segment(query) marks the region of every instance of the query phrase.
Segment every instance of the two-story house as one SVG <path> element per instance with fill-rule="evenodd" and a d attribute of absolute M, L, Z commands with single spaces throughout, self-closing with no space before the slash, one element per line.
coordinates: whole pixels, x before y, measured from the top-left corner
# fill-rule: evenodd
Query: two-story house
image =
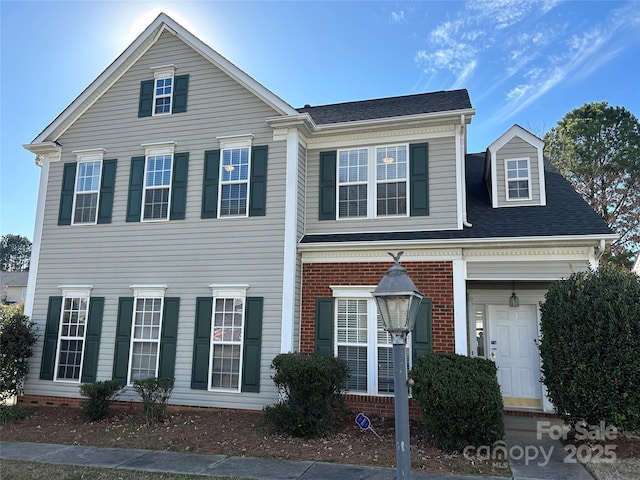
<path fill-rule="evenodd" d="M 387 252 L 405 251 L 401 262 L 425 297 L 408 349 L 410 358 L 429 350 L 490 357 L 497 362 L 506 406 L 547 409 L 539 380 L 540 362 L 534 340 L 538 336 L 539 305 L 550 282 L 596 265 L 598 256 L 616 235 L 542 157 L 543 141 L 516 125 L 497 139 L 489 139 L 486 153 L 466 153 L 467 130 L 475 112 L 465 89 L 294 109 L 163 13 L 26 148 L 35 154 L 41 173 L 26 311 L 42 331 L 22 401 L 55 404 L 79 402 L 79 383 L 114 378 L 129 386 L 136 380 L 154 376 L 175 378 L 172 405 L 259 409 L 278 400 L 269 364 L 279 352 L 315 352 L 342 357 L 349 363 L 348 401 L 364 411 L 393 411 L 390 342 L 378 320 L 371 292 L 392 262 Z M 120 398 L 136 400 L 131 388 Z"/>

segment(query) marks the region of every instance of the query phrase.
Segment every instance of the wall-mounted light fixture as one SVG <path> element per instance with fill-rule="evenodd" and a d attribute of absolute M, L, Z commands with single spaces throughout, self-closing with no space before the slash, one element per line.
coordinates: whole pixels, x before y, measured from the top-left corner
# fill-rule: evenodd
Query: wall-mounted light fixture
<path fill-rule="evenodd" d="M 510 298 L 509 299 L 509 306 L 512 307 L 519 307 L 519 299 L 515 292 L 515 282 L 512 282 L 512 294 Z"/>

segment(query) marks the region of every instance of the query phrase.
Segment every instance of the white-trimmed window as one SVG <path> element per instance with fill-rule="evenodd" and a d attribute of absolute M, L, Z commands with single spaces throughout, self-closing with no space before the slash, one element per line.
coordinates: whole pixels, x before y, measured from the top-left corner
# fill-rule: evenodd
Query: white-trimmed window
<path fill-rule="evenodd" d="M 213 309 L 211 335 L 211 344 L 209 364 L 209 390 L 222 390 L 240 392 L 242 381 L 241 377 L 243 352 L 243 343 L 245 319 L 246 293 L 248 286 L 218 286 L 212 285 L 213 303 Z"/>
<path fill-rule="evenodd" d="M 342 150 L 338 151 L 337 169 L 338 185 L 337 193 L 338 197 L 338 218 L 370 218 L 388 216 L 406 216 L 408 212 L 407 203 L 408 179 L 408 145 L 391 145 Z"/>
<path fill-rule="evenodd" d="M 164 145 L 156 145 L 145 148 L 145 164 L 144 187 L 143 206 L 142 221 L 148 221 L 169 220 L 171 191 L 172 171 L 174 148 L 174 144 L 166 144 Z"/>
<path fill-rule="evenodd" d="M 252 136 L 243 136 L 241 137 L 227 137 L 219 140 L 221 148 L 219 209 L 220 217 L 248 217 L 249 193 L 249 185 L 251 162 L 251 148 Z"/>
<path fill-rule="evenodd" d="M 134 303 L 129 365 L 128 384 L 131 384 L 137 380 L 143 380 L 149 378 L 157 377 L 158 371 L 164 297 L 166 286 L 151 286 L 149 287 L 134 287 Z"/>
<path fill-rule="evenodd" d="M 382 321 L 371 293 L 376 286 L 372 287 L 332 287 L 336 305 L 335 312 L 335 355 L 347 362 L 351 375 L 347 382 L 346 389 L 350 392 L 358 392 L 374 395 L 394 393 L 394 377 L 392 344 L 390 334 L 384 330 Z M 411 335 L 407 341 L 407 372 L 411 365 Z"/>
<path fill-rule="evenodd" d="M 95 224 L 97 220 L 98 205 L 100 188 L 102 165 L 104 149 L 87 151 L 76 152 L 77 158 L 73 213 L 73 224 Z"/>
<path fill-rule="evenodd" d="M 529 158 L 525 158 L 521 159 L 505 159 L 505 171 L 507 190 L 507 200 L 516 200 L 531 199 L 530 182 L 530 177 Z"/>
<path fill-rule="evenodd" d="M 81 378 L 88 317 L 89 303 L 91 287 L 63 287 L 63 298 L 56 354 L 54 381 L 62 381 L 79 382 Z"/>
<path fill-rule="evenodd" d="M 175 66 L 169 66 L 165 67 L 157 67 L 154 71 L 154 85 L 153 108 L 153 115 L 164 115 L 172 113 L 172 103 L 174 87 L 174 80 Z"/>

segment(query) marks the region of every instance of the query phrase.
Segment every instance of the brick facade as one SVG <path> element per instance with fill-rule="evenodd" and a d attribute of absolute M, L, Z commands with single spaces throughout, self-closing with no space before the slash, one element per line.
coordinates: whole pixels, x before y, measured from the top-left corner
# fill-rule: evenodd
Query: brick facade
<path fill-rule="evenodd" d="M 302 301 L 300 335 L 300 351 L 304 353 L 313 353 L 315 348 L 315 299 L 319 297 L 332 297 L 331 285 L 351 286 L 368 285 L 377 285 L 392 263 L 369 263 L 309 263 L 303 265 L 302 282 Z M 440 262 L 402 262 L 408 274 L 420 292 L 432 299 L 432 332 L 434 352 L 453 353 L 455 349 L 453 279 L 453 262 L 442 261 Z"/>
<path fill-rule="evenodd" d="M 392 263 L 369 263 L 313 263 L 303 264 L 302 283 L 302 302 L 300 336 L 300 351 L 304 353 L 313 353 L 315 349 L 315 299 L 319 297 L 332 297 L 331 285 L 349 286 L 370 285 L 377 285 Z M 408 274 L 420 292 L 432 299 L 432 342 L 434 352 L 455 353 L 453 277 L 453 263 L 448 261 L 438 262 L 402 262 Z M 393 397 L 347 394 L 345 398 L 346 404 L 352 411 L 384 417 L 394 417 L 394 406 Z M 419 406 L 410 399 L 410 417 L 419 419 L 420 413 Z"/>

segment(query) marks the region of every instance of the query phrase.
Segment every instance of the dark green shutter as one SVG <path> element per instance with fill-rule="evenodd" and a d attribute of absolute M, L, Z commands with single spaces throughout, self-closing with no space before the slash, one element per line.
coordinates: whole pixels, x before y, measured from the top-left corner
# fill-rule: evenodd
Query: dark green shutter
<path fill-rule="evenodd" d="M 252 148 L 250 187 L 250 195 L 249 216 L 266 216 L 266 200 L 267 178 L 267 167 L 268 145 L 256 146 Z"/>
<path fill-rule="evenodd" d="M 211 332 L 213 300 L 212 297 L 196 297 L 196 311 L 192 368 L 191 389 L 208 390 L 208 379 Z"/>
<path fill-rule="evenodd" d="M 262 329 L 263 297 L 247 297 L 246 302 L 244 334 L 243 341 L 244 345 L 241 392 L 259 392 L 260 386 L 261 341 L 262 337 Z"/>
<path fill-rule="evenodd" d="M 172 191 L 170 220 L 184 220 L 186 212 L 186 196 L 187 188 L 188 166 L 189 152 L 183 152 L 174 154 L 174 161 L 172 177 Z"/>
<path fill-rule="evenodd" d="M 104 297 L 90 297 L 89 310 L 87 322 L 87 328 L 84 349 L 84 354 L 81 383 L 95 382 L 97 377 L 97 370 L 103 314 L 105 301 Z"/>
<path fill-rule="evenodd" d="M 141 156 L 139 157 L 132 157 L 131 161 L 127 210 L 126 222 L 139 222 L 141 218 L 142 198 L 144 186 L 145 156 Z"/>
<path fill-rule="evenodd" d="M 140 89 L 139 106 L 138 117 L 143 117 L 152 116 L 153 104 L 153 96 L 155 81 L 153 80 L 141 81 Z"/>
<path fill-rule="evenodd" d="M 113 371 L 113 380 L 117 380 L 125 386 L 128 378 L 128 367 L 131 337 L 131 330 L 133 317 L 134 297 L 120 297 L 119 300 L 116 333 L 116 338 Z"/>
<path fill-rule="evenodd" d="M 315 353 L 327 357 L 334 356 L 333 338 L 334 334 L 333 328 L 334 316 L 334 298 L 326 297 L 328 298 L 316 298 L 315 303 Z"/>
<path fill-rule="evenodd" d="M 220 150 L 210 150 L 205 152 L 205 158 L 203 180 L 202 205 L 201 218 L 217 218 L 218 194 L 219 170 L 220 166 Z"/>
<path fill-rule="evenodd" d="M 425 216 L 429 215 L 429 192 L 428 169 L 428 143 L 412 144 L 409 146 L 410 152 L 410 216 Z"/>
<path fill-rule="evenodd" d="M 164 302 L 163 319 L 159 358 L 159 366 L 158 377 L 163 378 L 174 378 L 178 326 L 180 297 L 165 297 Z"/>
<path fill-rule="evenodd" d="M 187 111 L 187 99 L 188 93 L 189 75 L 174 76 L 173 104 L 172 111 L 174 113 L 182 113 Z"/>
<path fill-rule="evenodd" d="M 319 220 L 336 220 L 336 181 L 337 151 L 331 151 L 329 152 L 320 152 L 320 159 L 319 212 Z"/>
<path fill-rule="evenodd" d="M 115 187 L 115 180 L 117 163 L 116 159 L 103 160 L 101 184 L 99 198 L 97 224 L 104 224 L 111 223 L 113 202 Z"/>
<path fill-rule="evenodd" d="M 76 162 L 64 163 L 62 185 L 58 221 L 58 225 L 70 225 L 72 221 L 74 192 L 75 192 L 75 183 L 77 163 Z"/>
<path fill-rule="evenodd" d="M 432 299 L 428 298 L 422 299 L 417 315 L 416 321 L 412 335 L 413 337 L 413 360 L 417 359 L 420 356 L 432 352 Z"/>
<path fill-rule="evenodd" d="M 60 323 L 60 318 L 62 307 L 62 296 L 49 296 L 46 324 L 43 347 L 43 352 L 41 361 L 40 380 L 53 380 L 58 336 L 58 331 Z"/>

